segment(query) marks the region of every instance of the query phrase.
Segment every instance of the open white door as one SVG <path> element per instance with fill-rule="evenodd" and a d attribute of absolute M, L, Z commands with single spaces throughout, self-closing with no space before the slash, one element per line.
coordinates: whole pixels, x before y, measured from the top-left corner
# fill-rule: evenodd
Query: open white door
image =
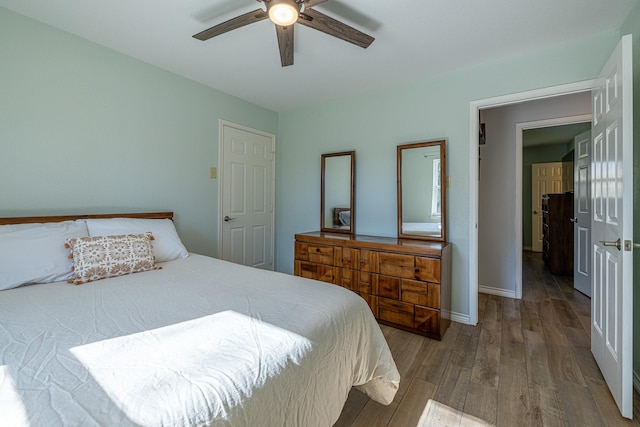
<path fill-rule="evenodd" d="M 574 216 L 572 220 L 574 224 L 574 288 L 591 298 L 591 282 L 590 278 L 591 272 L 591 234 L 590 230 L 591 220 L 591 200 L 590 189 L 591 179 L 590 175 L 591 163 L 591 131 L 590 130 L 576 136 L 574 140 L 575 154 L 573 179 L 574 177 Z"/>
<path fill-rule="evenodd" d="M 632 75 L 632 40 L 630 35 L 625 35 L 621 40 L 600 75 L 592 92 L 593 99 L 592 206 L 591 233 L 592 261 L 592 281 L 591 350 L 600 369 L 623 416 L 629 418 L 633 416 L 632 406 L 633 308 L 632 254 L 633 218 L 633 190 Z"/>

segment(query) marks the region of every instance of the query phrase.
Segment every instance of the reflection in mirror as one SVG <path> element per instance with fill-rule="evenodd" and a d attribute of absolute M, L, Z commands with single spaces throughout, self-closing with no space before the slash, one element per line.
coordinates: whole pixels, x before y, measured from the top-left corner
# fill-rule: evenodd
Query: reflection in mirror
<path fill-rule="evenodd" d="M 397 147 L 398 187 L 398 237 L 405 238 L 442 241 L 446 241 L 446 190 L 443 184 L 446 163 L 445 156 L 445 140 L 401 145 Z"/>
<path fill-rule="evenodd" d="M 355 228 L 354 199 L 355 155 L 355 151 L 322 154 L 321 173 L 321 231 L 347 233 L 354 233 Z"/>

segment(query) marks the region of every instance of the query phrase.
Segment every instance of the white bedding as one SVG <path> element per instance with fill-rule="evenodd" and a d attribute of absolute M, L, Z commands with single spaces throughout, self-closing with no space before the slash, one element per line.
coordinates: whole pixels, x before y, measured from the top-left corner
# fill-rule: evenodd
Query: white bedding
<path fill-rule="evenodd" d="M 402 222 L 402 231 L 404 234 L 425 235 L 441 235 L 441 223 L 432 223 Z"/>
<path fill-rule="evenodd" d="M 381 403 L 390 403 L 398 389 L 399 375 L 383 336 L 366 303 L 355 294 L 340 287 L 273 272 L 257 270 L 194 254 L 164 264 L 164 269 L 102 280 L 77 286 L 61 282 L 28 286 L 0 292 L 0 422 L 4 425 L 59 426 L 161 426 L 214 425 L 253 426 L 331 426 L 338 417 L 353 384 Z"/>

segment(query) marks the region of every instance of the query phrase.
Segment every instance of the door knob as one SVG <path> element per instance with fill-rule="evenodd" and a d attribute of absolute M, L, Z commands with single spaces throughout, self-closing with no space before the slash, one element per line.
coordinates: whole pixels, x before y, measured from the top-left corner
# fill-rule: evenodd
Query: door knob
<path fill-rule="evenodd" d="M 573 223 L 578 223 L 578 218 L 576 217 L 572 218 L 570 218 L 570 221 Z"/>
<path fill-rule="evenodd" d="M 604 246 L 614 246 L 619 250 L 621 250 L 621 239 L 619 238 L 615 241 L 600 241 L 600 243 Z"/>
<path fill-rule="evenodd" d="M 538 213 L 537 209 L 536 211 L 535 209 L 533 212 L 534 215 L 537 215 Z"/>
<path fill-rule="evenodd" d="M 232 218 L 227 215 L 227 216 L 224 217 L 224 221 L 227 222 L 235 220 L 237 218 Z"/>

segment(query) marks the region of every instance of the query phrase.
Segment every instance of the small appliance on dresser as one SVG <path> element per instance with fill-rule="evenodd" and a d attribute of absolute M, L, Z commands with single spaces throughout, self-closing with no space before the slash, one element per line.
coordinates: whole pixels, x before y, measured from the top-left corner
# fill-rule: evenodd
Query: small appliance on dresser
<path fill-rule="evenodd" d="M 573 216 L 573 207 L 574 201 L 573 192 L 558 194 L 545 194 L 542 198 L 543 226 L 543 242 L 542 249 L 543 260 L 551 273 L 557 275 L 573 275 L 574 247 L 573 224 L 571 220 Z"/>

